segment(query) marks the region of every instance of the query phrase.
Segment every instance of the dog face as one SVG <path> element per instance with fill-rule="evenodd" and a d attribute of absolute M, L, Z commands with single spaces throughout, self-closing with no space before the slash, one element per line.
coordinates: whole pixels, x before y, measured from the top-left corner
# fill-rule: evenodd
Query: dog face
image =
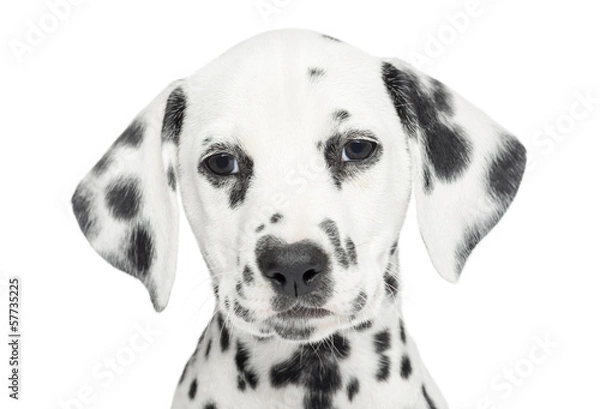
<path fill-rule="evenodd" d="M 396 60 L 382 61 L 328 36 L 301 30 L 284 30 L 264 34 L 241 43 L 187 79 L 174 82 L 139 115 L 80 184 L 72 200 L 80 226 L 96 250 L 118 268 L 140 278 L 148 288 L 157 311 L 165 308 L 175 273 L 177 246 L 177 191 L 181 197 L 185 212 L 211 273 L 219 309 L 233 325 L 258 336 L 276 336 L 295 341 L 319 340 L 335 331 L 369 322 L 394 297 L 397 287 L 397 239 L 413 189 L 415 193 L 421 233 L 436 269 L 448 280 L 456 281 L 472 248 L 495 225 L 515 195 L 526 162 L 523 145 L 449 88 Z"/>

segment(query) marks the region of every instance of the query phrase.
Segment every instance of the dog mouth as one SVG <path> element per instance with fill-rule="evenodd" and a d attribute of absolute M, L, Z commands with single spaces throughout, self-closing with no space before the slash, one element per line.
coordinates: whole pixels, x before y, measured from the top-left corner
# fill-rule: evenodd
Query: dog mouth
<path fill-rule="evenodd" d="M 293 320 L 314 319 L 318 319 L 326 317 L 332 315 L 332 312 L 326 309 L 320 308 L 309 307 L 299 306 L 295 306 L 285 311 L 277 313 L 274 317 L 280 320 Z"/>

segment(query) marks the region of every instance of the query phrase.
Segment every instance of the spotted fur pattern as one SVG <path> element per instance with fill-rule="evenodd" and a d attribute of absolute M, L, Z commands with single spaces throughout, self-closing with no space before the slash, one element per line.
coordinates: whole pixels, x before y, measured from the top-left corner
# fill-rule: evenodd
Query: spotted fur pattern
<path fill-rule="evenodd" d="M 398 237 L 413 189 L 422 236 L 434 266 L 445 279 L 456 282 L 474 248 L 499 220 L 515 197 L 525 166 L 525 150 L 519 141 L 447 86 L 400 61 L 371 56 L 333 37 L 302 30 L 280 30 L 260 35 L 238 45 L 190 77 L 171 84 L 133 120 L 76 188 L 71 202 L 78 224 L 93 248 L 113 266 L 143 281 L 158 312 L 166 307 L 175 275 L 178 233 L 178 194 L 211 275 L 217 310 L 180 377 L 173 408 L 276 408 L 289 409 L 402 408 L 445 409 L 446 403 L 423 364 L 402 319 Z M 347 147 L 360 142 L 372 147 L 363 158 L 348 158 Z M 231 173 L 217 174 L 207 160 L 215 155 Z"/>

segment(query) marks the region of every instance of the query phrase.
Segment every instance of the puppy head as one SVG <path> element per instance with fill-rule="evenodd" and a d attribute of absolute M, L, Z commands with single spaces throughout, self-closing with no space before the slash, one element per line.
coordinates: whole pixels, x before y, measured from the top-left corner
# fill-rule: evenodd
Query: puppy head
<path fill-rule="evenodd" d="M 243 42 L 190 77 L 170 85 L 131 124 L 77 188 L 72 202 L 79 224 L 94 248 L 116 267 L 143 280 L 158 311 L 166 307 L 176 268 L 178 208 L 177 191 L 210 271 L 219 308 L 236 327 L 259 336 L 276 336 L 300 342 L 320 339 L 339 329 L 360 325 L 376 316 L 395 297 L 397 286 L 397 239 L 413 189 L 415 193 L 420 229 L 434 266 L 445 279 L 456 281 L 471 250 L 499 220 L 516 193 L 526 163 L 522 145 L 485 115 L 444 85 L 395 60 L 384 61 L 325 35 L 298 30 L 268 32 Z"/>

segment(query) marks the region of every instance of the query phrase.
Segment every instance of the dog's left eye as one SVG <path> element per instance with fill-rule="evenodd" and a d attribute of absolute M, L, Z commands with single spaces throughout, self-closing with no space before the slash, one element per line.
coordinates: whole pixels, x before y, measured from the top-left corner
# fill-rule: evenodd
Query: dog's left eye
<path fill-rule="evenodd" d="M 234 156 L 224 153 L 221 153 L 210 156 L 203 161 L 207 169 L 214 174 L 220 176 L 226 176 L 238 173 L 239 171 L 237 160 Z"/>
<path fill-rule="evenodd" d="M 373 153 L 377 145 L 374 142 L 366 140 L 354 140 L 345 144 L 342 151 L 342 160 L 345 162 L 354 161 L 358 161 L 368 159 Z"/>

